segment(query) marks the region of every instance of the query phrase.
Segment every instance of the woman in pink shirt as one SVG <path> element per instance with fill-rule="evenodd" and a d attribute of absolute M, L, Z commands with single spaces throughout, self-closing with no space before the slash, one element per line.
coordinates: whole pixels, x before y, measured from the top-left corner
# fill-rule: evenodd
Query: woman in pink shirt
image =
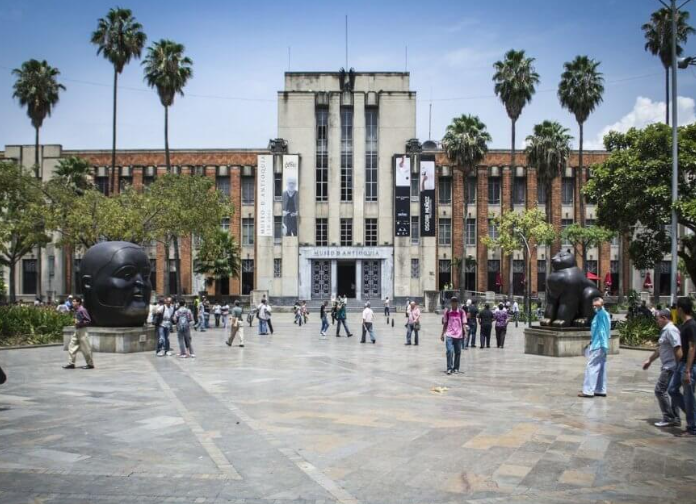
<path fill-rule="evenodd" d="M 447 373 L 449 375 L 453 373 L 457 374 L 459 373 L 462 343 L 465 332 L 468 329 L 466 325 L 467 321 L 466 313 L 460 308 L 456 297 L 451 297 L 451 306 L 445 312 L 443 318 L 443 329 L 441 335 L 441 341 L 446 341 Z"/>
<path fill-rule="evenodd" d="M 405 345 L 410 347 L 411 343 L 411 336 L 412 332 L 415 332 L 415 338 L 414 345 L 418 347 L 419 341 L 420 319 L 421 314 L 420 310 L 416 301 L 412 301 L 410 304 L 410 309 L 408 315 L 406 341 Z"/>

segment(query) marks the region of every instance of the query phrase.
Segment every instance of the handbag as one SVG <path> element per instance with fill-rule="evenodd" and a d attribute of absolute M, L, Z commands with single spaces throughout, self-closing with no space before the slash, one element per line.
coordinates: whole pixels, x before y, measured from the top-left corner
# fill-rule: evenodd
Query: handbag
<path fill-rule="evenodd" d="M 421 327 L 420 323 L 419 321 L 414 324 L 414 330 L 416 331 L 420 331 Z"/>

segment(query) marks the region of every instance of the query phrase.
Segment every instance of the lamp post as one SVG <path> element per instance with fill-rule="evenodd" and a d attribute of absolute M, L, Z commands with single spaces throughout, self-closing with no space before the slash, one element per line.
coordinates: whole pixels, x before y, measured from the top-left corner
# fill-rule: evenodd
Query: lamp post
<path fill-rule="evenodd" d="M 530 286 L 531 284 L 529 276 L 531 272 L 531 251 L 528 240 L 519 228 L 514 228 L 514 230 L 520 237 L 525 246 L 526 260 L 526 267 L 527 273 L 525 277 L 525 309 L 527 316 L 528 327 L 531 327 L 531 299 Z"/>

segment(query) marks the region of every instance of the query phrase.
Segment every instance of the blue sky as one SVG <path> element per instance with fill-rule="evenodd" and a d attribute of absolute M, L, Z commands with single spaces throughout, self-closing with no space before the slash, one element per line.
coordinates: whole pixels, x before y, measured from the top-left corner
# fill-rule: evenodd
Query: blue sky
<path fill-rule="evenodd" d="M 152 41 L 167 37 L 183 43 L 194 62 L 194 77 L 170 112 L 170 144 L 172 148 L 265 147 L 269 138 L 276 136 L 276 92 L 281 89 L 291 46 L 291 71 L 337 70 L 345 64 L 344 15 L 349 15 L 349 65 L 359 71 L 404 70 L 406 45 L 412 89 L 418 92 L 418 138 L 428 139 L 428 109 L 432 97 L 432 138 L 441 138 L 449 121 L 461 113 L 475 113 L 487 124 L 493 138 L 492 148 L 509 148 L 511 128 L 503 107 L 493 93 L 492 66 L 509 48 L 524 49 L 534 58 L 542 80 L 532 103 L 525 108 L 517 126 L 519 145 L 537 122 L 546 119 L 558 120 L 578 136 L 574 118 L 557 103 L 556 90 L 563 63 L 582 53 L 599 60 L 607 81 L 604 102 L 586 123 L 585 138 L 590 147 L 598 147 L 603 130 L 639 126 L 664 117 L 664 73 L 658 59 L 645 52 L 641 26 L 660 5 L 657 0 L 589 0 L 397 1 L 210 1 L 154 0 L 120 3 L 132 9 Z M 0 145 L 33 142 L 33 132 L 28 118 L 11 96 L 13 80 L 10 72 L 28 58 L 44 59 L 60 69 L 67 89 L 51 118 L 44 123 L 42 142 L 62 144 L 66 148 L 111 148 L 111 98 L 112 68 L 88 41 L 97 20 L 116 4 L 100 0 L 0 0 Z M 128 65 L 120 79 L 118 144 L 119 148 L 159 148 L 163 146 L 163 111 L 155 94 L 144 85 L 139 61 Z M 696 70 L 679 71 L 680 122 L 695 121 Z M 696 37 L 688 42 L 685 53 L 696 55 Z M 696 2 L 688 5 L 694 25 Z"/>

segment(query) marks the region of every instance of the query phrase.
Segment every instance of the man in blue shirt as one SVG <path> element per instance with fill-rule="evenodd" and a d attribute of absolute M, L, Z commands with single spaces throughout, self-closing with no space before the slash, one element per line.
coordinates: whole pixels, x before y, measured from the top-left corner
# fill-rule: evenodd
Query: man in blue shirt
<path fill-rule="evenodd" d="M 591 342 L 585 353 L 588 359 L 582 392 L 578 394 L 579 397 L 590 398 L 597 396 L 606 397 L 607 377 L 606 362 L 609 346 L 609 340 L 611 336 L 611 326 L 609 314 L 603 307 L 604 302 L 602 297 L 598 297 L 593 300 L 593 306 L 595 313 L 591 325 Z"/>

